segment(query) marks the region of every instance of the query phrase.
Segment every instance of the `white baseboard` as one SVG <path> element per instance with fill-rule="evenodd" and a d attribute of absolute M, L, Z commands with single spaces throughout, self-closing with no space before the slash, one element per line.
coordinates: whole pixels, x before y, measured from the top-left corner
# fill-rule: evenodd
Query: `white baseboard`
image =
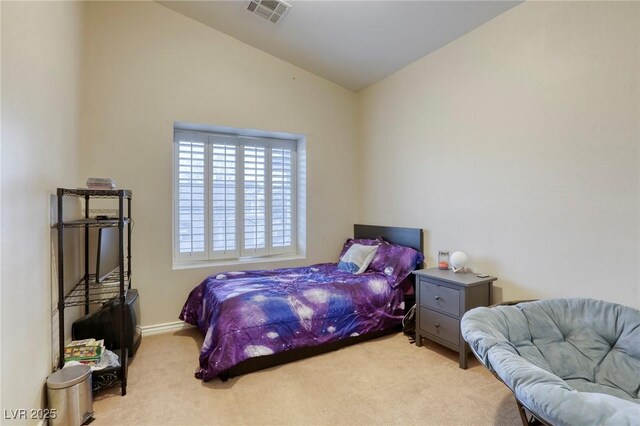
<path fill-rule="evenodd" d="M 195 327 L 182 321 L 176 321 L 174 322 L 144 326 L 138 327 L 140 330 L 143 337 L 153 335 L 173 332 L 191 328 Z"/>

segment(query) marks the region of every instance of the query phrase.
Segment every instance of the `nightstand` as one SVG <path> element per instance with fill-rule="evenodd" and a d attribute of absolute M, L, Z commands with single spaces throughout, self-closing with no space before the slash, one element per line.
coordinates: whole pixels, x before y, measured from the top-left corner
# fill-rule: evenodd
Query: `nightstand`
<path fill-rule="evenodd" d="M 459 364 L 460 368 L 466 369 L 469 349 L 460 332 L 460 320 L 466 311 L 476 307 L 490 305 L 492 300 L 492 284 L 498 278 L 494 277 L 479 278 L 476 273 L 455 273 L 450 270 L 442 270 L 435 268 L 413 271 L 416 276 L 416 346 L 422 346 L 422 338 L 426 338 L 432 341 L 459 352 Z"/>

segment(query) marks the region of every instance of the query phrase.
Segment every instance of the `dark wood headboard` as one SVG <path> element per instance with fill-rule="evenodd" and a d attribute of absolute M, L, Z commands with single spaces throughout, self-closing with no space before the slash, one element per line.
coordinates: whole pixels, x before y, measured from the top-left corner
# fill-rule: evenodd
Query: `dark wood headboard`
<path fill-rule="evenodd" d="M 423 254 L 423 230 L 416 228 L 389 227 L 385 226 L 375 226 L 371 225 L 355 224 L 354 227 L 354 238 L 361 238 L 374 239 L 381 236 L 386 241 L 396 244 L 413 248 Z"/>

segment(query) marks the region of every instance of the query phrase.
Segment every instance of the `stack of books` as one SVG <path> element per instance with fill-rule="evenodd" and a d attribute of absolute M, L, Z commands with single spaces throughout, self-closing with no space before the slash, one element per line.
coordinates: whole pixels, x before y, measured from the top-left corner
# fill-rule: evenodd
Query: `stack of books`
<path fill-rule="evenodd" d="M 92 338 L 83 340 L 73 341 L 65 346 L 65 350 L 64 357 L 65 363 L 71 361 L 76 361 L 91 366 L 99 364 L 105 351 L 104 340 L 97 340 Z"/>
<path fill-rule="evenodd" d="M 107 190 L 111 190 L 116 188 L 116 184 L 114 179 L 110 178 L 99 178 L 91 177 L 87 179 L 87 187 L 90 189 Z"/>

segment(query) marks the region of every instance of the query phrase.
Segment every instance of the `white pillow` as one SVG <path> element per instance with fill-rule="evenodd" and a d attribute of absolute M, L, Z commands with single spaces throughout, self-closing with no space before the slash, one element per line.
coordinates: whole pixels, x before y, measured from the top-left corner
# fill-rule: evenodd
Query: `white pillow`
<path fill-rule="evenodd" d="M 354 274 L 360 274 L 365 271 L 373 259 L 377 250 L 378 246 L 376 245 L 373 246 L 357 244 L 353 244 L 342 257 L 338 265 L 339 269 L 346 272 L 350 272 Z"/>

